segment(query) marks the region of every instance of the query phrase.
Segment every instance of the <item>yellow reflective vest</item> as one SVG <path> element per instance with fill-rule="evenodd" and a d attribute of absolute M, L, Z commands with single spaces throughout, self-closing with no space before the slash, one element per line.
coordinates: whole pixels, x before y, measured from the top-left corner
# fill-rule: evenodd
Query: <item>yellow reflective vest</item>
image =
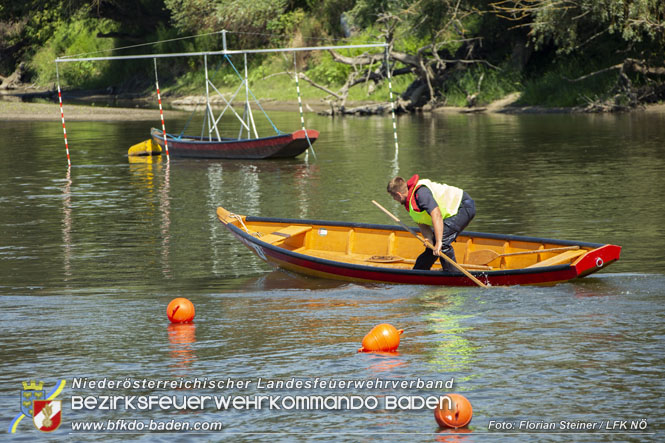
<path fill-rule="evenodd" d="M 456 215 L 463 197 L 463 190 L 459 188 L 449 185 L 436 183 L 426 179 L 421 179 L 409 190 L 407 203 L 409 214 L 416 223 L 432 226 L 433 225 L 431 217 L 425 210 L 416 210 L 417 206 L 415 203 L 415 192 L 421 186 L 426 186 L 432 193 L 440 209 L 443 219 Z"/>

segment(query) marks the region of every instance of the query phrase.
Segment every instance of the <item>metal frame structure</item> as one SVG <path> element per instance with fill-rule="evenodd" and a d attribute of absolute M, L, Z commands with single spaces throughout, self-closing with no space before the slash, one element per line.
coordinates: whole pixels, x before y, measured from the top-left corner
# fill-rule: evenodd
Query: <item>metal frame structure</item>
<path fill-rule="evenodd" d="M 226 36 L 227 30 L 219 31 L 222 35 L 223 49 L 216 51 L 205 51 L 176 53 L 89 57 L 67 56 L 55 58 L 58 88 L 60 92 L 58 68 L 58 63 L 67 63 L 89 61 L 127 60 L 153 59 L 155 66 L 155 76 L 157 92 L 159 97 L 159 87 L 156 64 L 157 59 L 166 58 L 203 56 L 204 60 L 206 91 L 206 107 L 201 134 L 203 138 L 206 124 L 208 128 L 208 137 L 211 141 L 214 135 L 218 140 L 222 139 L 217 125 L 229 107 L 241 123 L 238 138 L 240 138 L 245 129 L 249 139 L 253 131 L 255 137 L 259 138 L 251 108 L 249 97 L 251 93 L 248 85 L 247 54 L 296 52 L 309 51 L 372 48 L 383 48 L 386 53 L 386 61 L 389 45 L 385 43 L 365 44 L 356 45 L 322 46 L 266 49 L 232 50 L 227 49 Z M 208 56 L 224 56 L 229 62 L 242 81 L 229 101 L 224 97 L 211 81 L 208 74 Z M 226 105 L 217 118 L 215 116 L 210 103 L 211 87 L 222 99 Z M 231 104 L 244 85 L 245 89 L 245 105 L 242 118 L 233 108 Z M 228 55 L 244 54 L 244 76 L 242 76 L 231 62 Z M 71 166 L 69 155 L 69 149 L 66 136 L 64 113 L 61 100 L 61 113 L 69 166 Z M 165 146 L 167 135 L 161 109 L 161 98 L 159 98 Z M 390 85 L 390 92 L 392 108 L 393 126 L 395 126 L 395 112 L 392 100 L 392 85 Z M 304 130 L 304 122 L 301 109 L 301 119 Z M 298 86 L 298 98 L 300 106 L 300 92 Z M 274 129 L 279 132 L 270 119 L 269 120 Z M 257 104 L 265 114 L 258 101 L 254 98 Z M 397 139 L 395 130 L 395 144 L 397 149 Z M 168 147 L 166 153 L 168 159 Z M 390 72 L 388 78 L 390 83 Z"/>

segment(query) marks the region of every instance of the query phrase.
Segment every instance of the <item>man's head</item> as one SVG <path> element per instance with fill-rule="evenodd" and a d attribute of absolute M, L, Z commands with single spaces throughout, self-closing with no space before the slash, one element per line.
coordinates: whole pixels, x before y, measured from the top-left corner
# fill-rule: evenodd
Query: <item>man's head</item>
<path fill-rule="evenodd" d="M 406 181 L 400 176 L 394 178 L 388 183 L 387 188 L 387 192 L 392 196 L 394 200 L 402 204 L 405 204 L 408 194 L 408 189 Z"/>

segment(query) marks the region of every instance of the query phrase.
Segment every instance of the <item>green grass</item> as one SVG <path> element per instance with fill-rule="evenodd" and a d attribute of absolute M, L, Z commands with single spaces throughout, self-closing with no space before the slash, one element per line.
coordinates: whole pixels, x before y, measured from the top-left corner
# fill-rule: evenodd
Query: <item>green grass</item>
<path fill-rule="evenodd" d="M 444 86 L 443 97 L 444 95 L 446 105 L 460 107 L 467 106 L 467 95 L 477 93 L 479 81 L 482 75 L 482 82 L 480 82 L 480 92 L 477 98 L 477 105 L 486 105 L 511 93 L 521 91 L 522 87 L 520 79 L 516 73 L 506 70 L 498 70 L 482 65 L 477 65 L 463 71 L 458 75 L 449 80 Z"/>
<path fill-rule="evenodd" d="M 551 69 L 526 81 L 524 85 L 524 89 L 518 104 L 523 105 L 537 105 L 549 107 L 573 107 L 587 104 L 587 99 L 596 100 L 606 95 L 616 83 L 617 77 L 617 72 L 606 72 L 581 81 L 569 81 L 600 69 L 587 63 L 570 66 L 557 65 Z"/>

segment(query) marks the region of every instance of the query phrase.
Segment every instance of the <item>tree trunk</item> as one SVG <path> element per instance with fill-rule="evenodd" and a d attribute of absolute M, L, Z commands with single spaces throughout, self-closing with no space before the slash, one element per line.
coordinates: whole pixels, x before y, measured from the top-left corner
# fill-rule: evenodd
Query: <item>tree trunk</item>
<path fill-rule="evenodd" d="M 16 89 L 22 85 L 21 79 L 25 71 L 25 63 L 21 62 L 14 72 L 7 77 L 0 76 L 1 83 L 0 84 L 0 90 L 5 90 Z"/>

